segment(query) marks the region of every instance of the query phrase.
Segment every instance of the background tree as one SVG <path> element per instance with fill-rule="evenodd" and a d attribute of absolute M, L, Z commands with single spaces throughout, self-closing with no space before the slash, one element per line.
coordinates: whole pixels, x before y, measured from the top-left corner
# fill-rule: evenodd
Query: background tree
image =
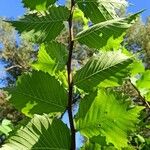
<path fill-rule="evenodd" d="M 0 46 L 1 44 L 0 53 L 0 63 L 3 63 L 4 65 L 4 69 L 0 71 L 2 71 L 6 73 L 6 77 L 2 78 L 0 78 L 1 86 L 6 87 L 13 86 L 11 85 L 15 84 L 16 80 L 20 74 L 21 75 L 24 72 L 32 70 L 31 69 L 31 64 L 36 58 L 36 53 L 37 53 L 33 46 L 34 46 L 32 43 L 28 42 L 24 39 L 20 39 L 20 38 L 15 30 L 10 24 L 5 22 L 1 19 L 0 20 Z M 1 122 L 3 119 L 8 119 L 12 121 L 12 123 L 16 124 L 19 122 L 18 121 L 22 120 L 23 116 L 20 112 L 19 112 L 9 103 L 9 99 L 10 97 L 7 92 L 3 91 L 5 90 L 0 90 L 0 114 L 0 118 Z"/>
<path fill-rule="evenodd" d="M 144 23 L 141 19 L 140 17 L 137 22 L 128 30 L 126 38 L 127 45 L 128 49 L 134 52 L 135 53 L 140 53 L 139 55 L 143 61 L 145 65 L 146 69 L 150 69 L 150 17 L 148 17 L 146 21 L 146 23 Z"/>
<path fill-rule="evenodd" d="M 36 52 L 33 46 L 34 46 L 32 43 L 28 42 L 24 39 L 21 39 L 19 38 L 17 33 L 13 27 L 9 24 L 1 20 L 0 21 L 0 42 L 1 46 L 0 57 L 1 63 L 2 61 L 5 65 L 5 70 L 7 73 L 7 77 L 4 84 L 6 85 L 4 86 L 9 86 L 9 85 L 14 83 L 18 75 L 21 75 L 22 72 L 25 72 L 29 70 L 30 68 L 31 63 L 35 60 Z"/>

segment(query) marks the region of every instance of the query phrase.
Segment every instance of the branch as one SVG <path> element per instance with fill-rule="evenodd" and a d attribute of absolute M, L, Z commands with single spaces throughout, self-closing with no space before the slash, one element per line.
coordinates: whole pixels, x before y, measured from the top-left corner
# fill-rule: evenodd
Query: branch
<path fill-rule="evenodd" d="M 15 68 L 19 68 L 22 69 L 22 66 L 18 65 L 13 65 L 15 66 L 11 66 L 5 69 L 5 71 L 8 71 Z"/>
<path fill-rule="evenodd" d="M 130 81 L 132 80 L 129 80 L 130 83 L 135 90 L 137 92 L 138 96 L 146 106 L 150 111 L 150 105 L 146 100 L 141 94 L 137 87 Z"/>
<path fill-rule="evenodd" d="M 70 150 L 76 150 L 76 137 L 75 133 L 76 133 L 73 120 L 72 106 L 73 102 L 73 84 L 72 69 L 71 70 L 72 62 L 72 56 L 74 44 L 73 27 L 73 14 L 74 10 L 75 0 L 71 0 L 71 4 L 70 15 L 68 22 L 69 26 L 69 34 L 68 47 L 69 53 L 67 65 L 68 81 L 68 88 L 69 92 L 68 93 L 68 114 L 70 126 L 71 132 L 71 145 Z"/>

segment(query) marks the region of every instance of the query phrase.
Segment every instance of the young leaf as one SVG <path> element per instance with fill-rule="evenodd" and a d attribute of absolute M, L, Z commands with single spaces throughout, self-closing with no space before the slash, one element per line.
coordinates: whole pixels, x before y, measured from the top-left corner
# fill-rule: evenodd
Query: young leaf
<path fill-rule="evenodd" d="M 97 23 L 108 20 L 117 18 L 118 17 L 117 12 L 116 10 L 127 6 L 127 1 L 125 0 L 77 0 L 77 3 L 80 9 L 84 12 L 85 16 L 85 17 L 90 18 L 90 19 L 93 23 Z"/>
<path fill-rule="evenodd" d="M 26 112 L 28 109 L 28 113 L 31 114 L 38 114 L 56 112 L 63 112 L 65 109 L 67 105 L 67 93 L 65 90 L 55 78 L 46 73 L 40 72 L 34 72 L 31 74 L 25 74 L 20 77 L 17 82 L 17 86 L 9 90 L 11 95 L 12 95 L 10 101 L 14 104 L 17 109 L 21 110 L 26 109 Z"/>
<path fill-rule="evenodd" d="M 148 90 L 146 94 L 144 96 L 146 100 L 146 101 L 150 102 L 150 90 Z"/>
<path fill-rule="evenodd" d="M 56 119 L 51 119 L 46 115 L 41 116 L 39 115 L 34 115 L 34 117 L 25 127 L 20 129 L 16 134 L 10 138 L 6 144 L 5 143 L 1 149 L 2 150 L 25 150 L 36 149 L 43 150 L 41 149 L 61 150 L 69 150 L 70 146 L 70 134 L 69 130 L 65 124 L 61 121 Z"/>
<path fill-rule="evenodd" d="M 150 70 L 146 70 L 142 75 L 140 79 L 138 80 L 137 81 L 137 86 L 140 88 L 145 88 L 150 89 Z"/>
<path fill-rule="evenodd" d="M 89 25 L 88 27 L 89 20 L 88 19 L 84 17 L 84 13 L 80 10 L 81 9 L 75 8 L 73 16 L 74 21 L 77 22 L 81 22 L 83 25 L 83 29 L 88 29 Z"/>
<path fill-rule="evenodd" d="M 47 53 L 45 49 L 45 45 L 43 43 L 40 47 L 40 48 L 38 52 L 38 60 L 32 64 L 33 69 L 40 71 L 47 72 L 52 75 L 54 75 L 56 69 L 56 65 L 55 60 L 52 59 Z"/>
<path fill-rule="evenodd" d="M 132 65 L 132 69 L 131 72 L 132 76 L 134 76 L 140 73 L 144 73 L 145 69 L 144 64 L 143 65 L 142 61 L 138 60 L 135 60 Z"/>
<path fill-rule="evenodd" d="M 108 39 L 106 45 L 101 48 L 102 51 L 109 51 L 118 50 L 122 48 L 122 45 L 121 44 L 124 40 L 125 33 L 124 32 L 121 36 L 114 39 L 114 37 L 113 36 Z"/>
<path fill-rule="evenodd" d="M 22 2 L 24 5 L 24 7 L 26 7 L 30 9 L 31 10 L 43 11 L 47 10 L 48 7 L 56 2 L 56 0 L 22 0 Z"/>
<path fill-rule="evenodd" d="M 80 32 L 80 33 L 77 34 L 76 39 L 77 40 L 82 44 L 84 44 L 92 48 L 96 48 L 99 49 L 105 46 L 106 46 L 108 40 L 111 36 L 112 40 L 113 40 L 119 37 L 131 26 L 133 22 L 136 18 L 139 13 L 136 14 L 126 18 L 122 18 L 110 20 L 96 24 L 97 25 L 94 25 L 88 29 Z"/>
<path fill-rule="evenodd" d="M 126 77 L 129 72 L 129 71 L 127 68 L 127 67 L 132 61 L 130 58 L 119 52 L 104 52 L 99 55 L 101 56 L 94 57 L 90 60 L 87 63 L 84 67 L 77 71 L 77 72 L 75 76 L 74 84 L 85 91 L 89 91 L 91 90 L 98 85 L 98 84 L 106 79 L 108 79 L 114 81 L 115 78 L 115 81 L 121 82 L 124 77 Z"/>
<path fill-rule="evenodd" d="M 67 51 L 65 45 L 64 45 L 60 43 L 55 42 L 51 42 L 48 44 L 42 44 L 39 51 L 38 56 L 38 61 L 32 65 L 34 69 L 39 70 L 46 72 L 47 72 L 52 75 L 57 71 L 62 71 L 64 69 L 67 62 Z"/>
<path fill-rule="evenodd" d="M 65 21 L 68 19 L 69 15 L 69 10 L 65 7 L 61 7 L 61 6 L 59 7 L 51 7 L 48 12 L 47 12 L 44 14 L 35 13 L 26 15 L 24 17 L 17 21 L 9 21 L 16 29 L 21 34 L 27 39 L 36 43 L 49 42 L 57 37 L 60 33 L 64 27 L 63 21 Z"/>
<path fill-rule="evenodd" d="M 3 119 L 0 125 L 0 135 L 3 134 L 7 135 L 8 137 L 9 133 L 10 132 L 13 130 L 13 125 L 10 120 L 4 119 Z"/>
<path fill-rule="evenodd" d="M 130 108 L 129 104 L 125 100 L 120 94 L 116 94 L 112 91 L 108 91 L 101 89 L 102 90 L 97 90 L 99 91 L 86 96 L 80 103 L 79 110 L 76 119 L 76 127 L 79 132 L 88 138 L 94 137 L 99 135 L 106 136 L 106 140 L 107 144 L 112 143 L 116 148 L 120 149 L 127 146 L 128 138 L 127 139 L 127 134 L 129 131 L 133 131 L 135 129 L 135 125 L 138 121 L 138 115 L 142 108 L 143 107 L 138 107 Z"/>

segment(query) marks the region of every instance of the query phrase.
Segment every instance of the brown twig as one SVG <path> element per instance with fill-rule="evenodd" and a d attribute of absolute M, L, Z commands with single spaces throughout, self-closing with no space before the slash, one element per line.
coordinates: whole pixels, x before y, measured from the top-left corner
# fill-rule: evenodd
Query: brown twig
<path fill-rule="evenodd" d="M 5 69 L 5 71 L 8 71 L 15 68 L 19 68 L 22 69 L 23 67 L 19 65 L 13 65 L 15 66 L 11 66 Z"/>
<path fill-rule="evenodd" d="M 75 129 L 73 119 L 72 107 L 73 99 L 73 84 L 72 69 L 71 70 L 72 62 L 72 56 L 74 44 L 73 26 L 73 14 L 75 2 L 74 0 L 71 0 L 71 4 L 70 15 L 68 22 L 69 26 L 69 36 L 68 47 L 69 53 L 67 65 L 68 81 L 68 91 L 69 89 L 68 96 L 68 114 L 70 126 L 71 132 L 71 145 L 70 150 L 75 150 L 76 148 L 76 140 Z"/>
<path fill-rule="evenodd" d="M 129 80 L 130 83 L 135 90 L 137 92 L 138 96 L 146 106 L 150 111 L 150 105 L 141 94 L 137 87 L 130 81 L 132 80 Z"/>

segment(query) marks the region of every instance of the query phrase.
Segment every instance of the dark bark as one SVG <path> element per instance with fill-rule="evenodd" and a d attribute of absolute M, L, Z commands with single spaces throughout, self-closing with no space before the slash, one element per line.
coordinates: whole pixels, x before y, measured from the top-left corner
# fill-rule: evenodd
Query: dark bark
<path fill-rule="evenodd" d="M 73 79 L 71 65 L 72 67 L 72 56 L 74 44 L 74 40 L 73 25 L 73 14 L 75 2 L 74 0 L 71 0 L 70 16 L 68 21 L 69 29 L 69 34 L 68 47 L 69 53 L 67 65 L 68 79 L 68 114 L 70 126 L 71 132 L 71 145 L 70 150 L 75 150 L 76 148 L 76 140 L 75 129 L 73 119 L 72 105 L 73 103 Z"/>

